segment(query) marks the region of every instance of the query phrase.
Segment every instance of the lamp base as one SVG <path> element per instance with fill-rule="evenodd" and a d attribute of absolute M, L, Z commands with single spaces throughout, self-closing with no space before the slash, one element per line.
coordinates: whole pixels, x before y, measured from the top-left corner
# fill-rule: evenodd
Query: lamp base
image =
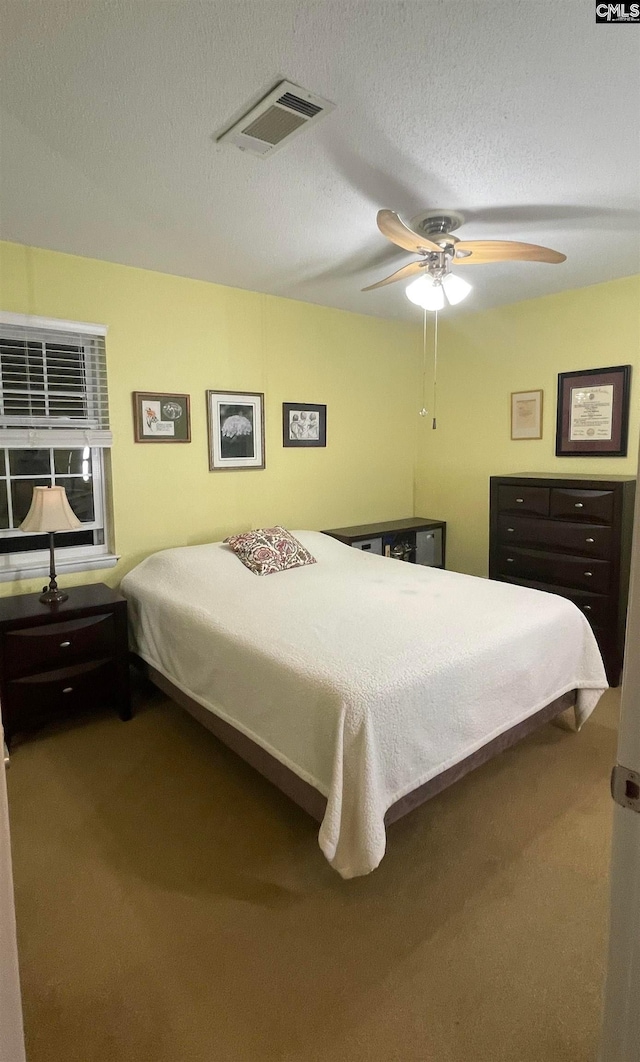
<path fill-rule="evenodd" d="M 39 598 L 40 602 L 51 605 L 60 604 L 68 599 L 68 594 L 55 588 L 45 587 Z"/>
<path fill-rule="evenodd" d="M 68 599 L 68 594 L 59 590 L 56 579 L 54 549 L 54 532 L 49 532 L 50 572 L 50 581 L 48 586 L 43 587 L 43 592 L 39 598 L 40 602 L 53 606 L 62 603 Z"/>

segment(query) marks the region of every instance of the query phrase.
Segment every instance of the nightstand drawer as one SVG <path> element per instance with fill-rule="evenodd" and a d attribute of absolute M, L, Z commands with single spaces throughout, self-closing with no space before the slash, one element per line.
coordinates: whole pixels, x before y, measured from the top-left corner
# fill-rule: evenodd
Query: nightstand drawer
<path fill-rule="evenodd" d="M 115 687 L 115 665 L 111 659 L 101 659 L 70 667 L 23 677 L 7 683 L 7 707 L 10 722 L 14 718 L 27 725 L 40 719 L 50 718 L 80 709 L 89 709 L 112 698 Z M 13 730 L 20 729 L 14 725 Z"/>
<path fill-rule="evenodd" d="M 9 630 L 4 637 L 4 671 L 8 678 L 63 667 L 91 656 L 104 657 L 115 653 L 115 629 L 113 613 L 108 613 L 42 626 Z"/>

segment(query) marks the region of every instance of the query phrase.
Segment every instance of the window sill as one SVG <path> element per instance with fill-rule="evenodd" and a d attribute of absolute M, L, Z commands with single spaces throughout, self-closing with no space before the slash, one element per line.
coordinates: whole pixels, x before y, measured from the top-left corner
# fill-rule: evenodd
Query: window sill
<path fill-rule="evenodd" d="M 118 563 L 120 555 L 103 554 L 90 557 L 85 557 L 72 560 L 65 560 L 56 558 L 56 576 L 78 572 L 112 568 Z M 39 564 L 0 569 L 0 582 L 27 580 L 33 578 L 49 577 L 49 566 L 48 562 Z"/>

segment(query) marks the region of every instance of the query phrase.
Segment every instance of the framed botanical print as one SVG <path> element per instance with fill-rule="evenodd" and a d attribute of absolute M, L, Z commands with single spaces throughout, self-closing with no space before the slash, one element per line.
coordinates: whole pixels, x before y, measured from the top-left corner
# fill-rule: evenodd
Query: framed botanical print
<path fill-rule="evenodd" d="M 207 390 L 207 402 L 209 457 L 210 471 L 250 469 L 265 469 L 265 457 L 264 393 L 227 392 Z"/>
<path fill-rule="evenodd" d="M 303 403 L 283 403 L 283 447 L 326 447 L 326 405 Z"/>
<path fill-rule="evenodd" d="M 150 392 L 133 392 L 134 438 L 136 442 L 191 442 L 190 423 L 190 396 L 186 394 Z"/>
<path fill-rule="evenodd" d="M 560 373 L 558 379 L 557 423 L 556 430 L 556 456 L 627 456 L 627 447 L 631 370 L 631 364 L 606 368 Z"/>

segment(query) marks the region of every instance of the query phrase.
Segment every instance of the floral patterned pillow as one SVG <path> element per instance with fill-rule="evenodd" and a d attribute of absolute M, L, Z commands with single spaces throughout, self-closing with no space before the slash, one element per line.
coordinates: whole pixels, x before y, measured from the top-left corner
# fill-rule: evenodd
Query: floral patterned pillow
<path fill-rule="evenodd" d="M 281 526 L 264 528 L 229 537 L 225 541 L 237 555 L 244 565 L 257 575 L 266 575 L 305 565 L 316 563 L 315 559 L 309 552 L 291 533 Z"/>

